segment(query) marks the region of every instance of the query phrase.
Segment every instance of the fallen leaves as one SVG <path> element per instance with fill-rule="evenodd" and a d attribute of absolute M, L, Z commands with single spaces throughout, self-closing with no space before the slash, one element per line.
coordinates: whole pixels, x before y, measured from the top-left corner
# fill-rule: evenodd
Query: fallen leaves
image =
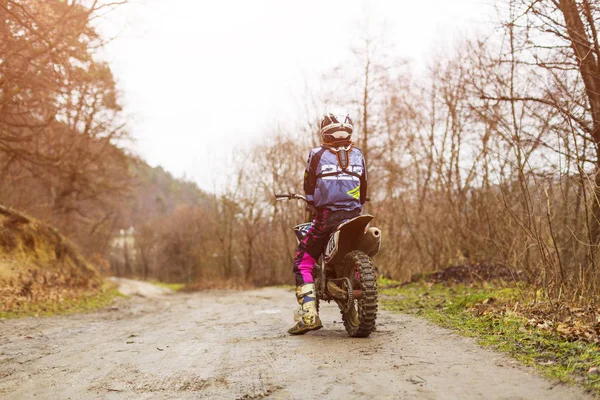
<path fill-rule="evenodd" d="M 523 333 L 530 332 L 535 329 L 553 333 L 569 341 L 582 341 L 600 344 L 600 323 L 597 322 L 600 317 L 600 309 L 594 309 L 590 307 L 570 307 L 566 305 L 558 307 L 540 302 L 534 305 L 506 300 L 488 297 L 465 309 L 476 316 L 495 315 L 502 316 L 509 315 L 522 318 L 526 320 L 523 327 L 518 330 Z"/>
<path fill-rule="evenodd" d="M 527 326 L 546 331 L 555 333 L 569 341 L 576 341 L 580 340 L 590 343 L 596 343 L 600 344 L 600 324 L 596 322 L 599 311 L 591 308 L 570 308 L 566 306 L 558 309 L 554 308 L 544 308 L 542 304 L 534 307 L 524 308 L 521 312 L 522 315 L 528 317 Z"/>

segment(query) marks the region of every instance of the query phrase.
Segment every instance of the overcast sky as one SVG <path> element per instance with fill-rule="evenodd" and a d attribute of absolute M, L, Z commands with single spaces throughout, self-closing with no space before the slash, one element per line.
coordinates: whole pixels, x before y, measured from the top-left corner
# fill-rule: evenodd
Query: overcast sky
<path fill-rule="evenodd" d="M 302 96 L 307 82 L 315 82 L 319 76 L 350 57 L 351 44 L 361 35 L 359 27 L 369 14 L 373 30 L 386 20 L 388 42 L 394 46 L 398 57 L 412 60 L 414 68 L 422 68 L 435 52 L 450 45 L 463 35 L 482 28 L 482 21 L 489 20 L 489 2 L 478 0 L 392 0 L 388 1 L 316 0 L 302 1 L 270 0 L 130 0 L 129 4 L 121 7 L 97 22 L 105 37 L 115 37 L 101 56 L 109 61 L 118 84 L 129 120 L 130 131 L 135 140 L 131 148 L 153 166 L 160 165 L 178 177 L 184 176 L 197 182 L 201 188 L 211 191 L 223 183 L 233 147 L 249 147 L 277 121 L 292 121 L 300 118 Z"/>

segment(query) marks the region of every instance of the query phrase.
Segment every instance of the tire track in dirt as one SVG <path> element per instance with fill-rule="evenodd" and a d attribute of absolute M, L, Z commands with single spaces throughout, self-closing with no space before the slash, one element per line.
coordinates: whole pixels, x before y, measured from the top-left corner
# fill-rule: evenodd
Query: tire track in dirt
<path fill-rule="evenodd" d="M 295 300 L 293 292 L 284 289 L 266 288 L 260 290 L 237 292 L 208 292 L 121 300 L 114 308 L 90 314 L 36 319 L 7 320 L 0 322 L 0 398 L 15 399 L 44 398 L 101 399 L 221 398 L 272 399 L 342 398 L 351 399 L 373 398 L 436 399 L 592 399 L 579 389 L 562 386 L 538 377 L 532 369 L 522 367 L 506 356 L 478 347 L 473 341 L 411 316 L 379 312 L 378 329 L 368 339 L 348 338 L 336 306 L 323 304 L 321 313 L 325 328 L 300 337 L 288 336 L 285 331 L 292 323 L 292 312 Z"/>

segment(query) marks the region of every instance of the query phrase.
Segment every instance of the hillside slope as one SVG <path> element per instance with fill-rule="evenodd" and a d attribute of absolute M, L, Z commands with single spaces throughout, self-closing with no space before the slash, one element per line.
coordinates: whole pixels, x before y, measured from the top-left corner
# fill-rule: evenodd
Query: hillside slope
<path fill-rule="evenodd" d="M 99 291 L 102 285 L 102 279 L 97 271 L 79 252 L 75 245 L 53 228 L 18 212 L 0 205 L 0 311 L 10 311 L 48 302 L 61 302 L 68 298 L 71 299 Z"/>

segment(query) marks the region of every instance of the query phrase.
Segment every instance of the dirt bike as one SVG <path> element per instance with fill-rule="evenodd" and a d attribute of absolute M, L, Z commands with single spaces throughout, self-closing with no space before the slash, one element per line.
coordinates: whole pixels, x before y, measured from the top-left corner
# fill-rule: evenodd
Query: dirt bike
<path fill-rule="evenodd" d="M 334 301 L 339 306 L 346 331 L 352 337 L 368 337 L 375 329 L 376 323 L 378 294 L 377 290 L 376 273 L 371 258 L 378 253 L 381 243 L 381 231 L 377 228 L 367 226 L 374 217 L 370 215 L 361 215 L 345 221 L 336 227 L 330 237 L 322 255 L 317 262 L 313 271 L 313 276 L 317 292 L 317 310 L 321 301 Z M 297 225 L 293 228 L 298 242 L 304 239 L 313 222 L 307 222 Z M 277 200 L 290 200 L 295 199 L 302 200 L 308 204 L 304 196 L 292 193 L 275 195 Z M 312 216 L 307 206 L 306 221 L 312 221 Z"/>

